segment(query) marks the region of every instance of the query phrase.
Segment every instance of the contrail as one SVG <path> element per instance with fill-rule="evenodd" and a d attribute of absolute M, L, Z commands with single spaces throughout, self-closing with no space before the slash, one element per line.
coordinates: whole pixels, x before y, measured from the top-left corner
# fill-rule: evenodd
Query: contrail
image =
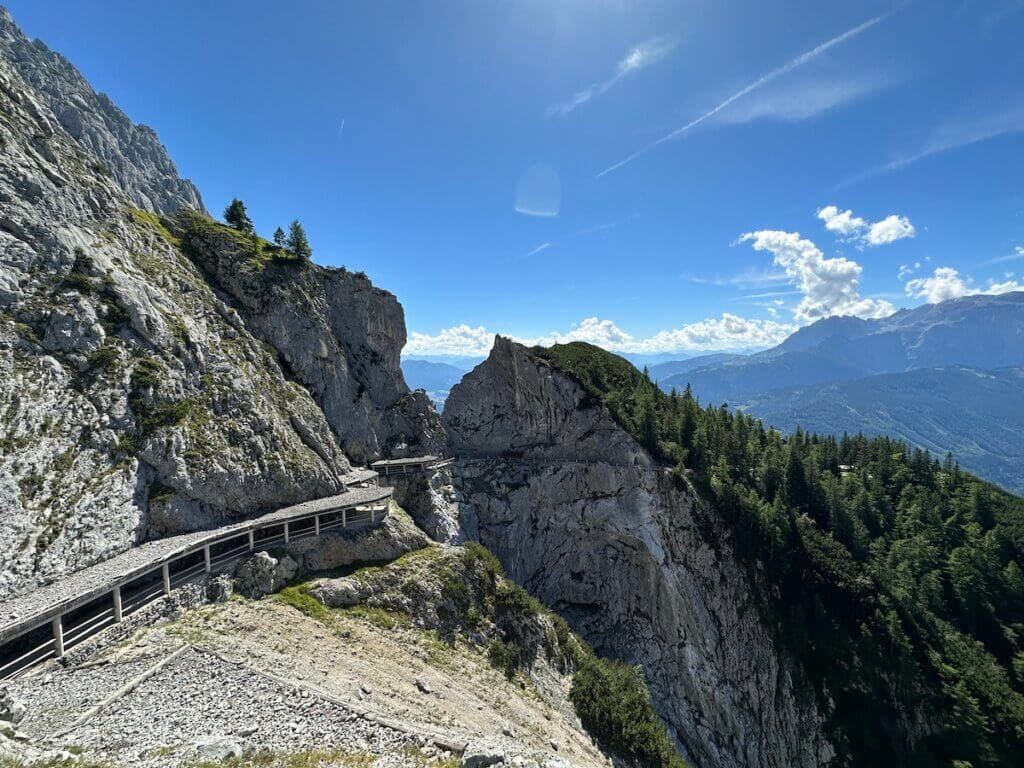
<path fill-rule="evenodd" d="M 660 145 L 674 139 L 717 114 L 739 99 L 756 90 L 773 80 L 788 73 L 812 60 L 828 50 L 862 33 L 895 13 L 897 9 L 888 13 L 877 16 L 845 32 L 822 43 L 756 80 L 735 93 L 704 114 L 647 145 L 597 174 L 594 178 L 599 178 L 623 166 Z"/>

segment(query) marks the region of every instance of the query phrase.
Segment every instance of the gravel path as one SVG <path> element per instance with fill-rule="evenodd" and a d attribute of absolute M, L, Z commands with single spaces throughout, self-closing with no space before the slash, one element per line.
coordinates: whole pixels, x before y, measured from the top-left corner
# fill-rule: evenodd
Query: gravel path
<path fill-rule="evenodd" d="M 65 744 L 84 747 L 90 756 L 106 759 L 118 765 L 173 766 L 196 755 L 196 746 L 205 742 L 219 741 L 244 747 L 286 752 L 337 749 L 348 753 L 401 754 L 404 748 L 415 747 L 409 736 L 363 718 L 341 706 L 212 655 L 190 648 L 140 685 L 61 739 Z M 93 676 L 90 670 L 80 670 L 60 676 L 59 691 L 80 701 L 85 699 Z M 117 679 L 125 680 L 156 661 L 152 658 L 118 665 Z"/>

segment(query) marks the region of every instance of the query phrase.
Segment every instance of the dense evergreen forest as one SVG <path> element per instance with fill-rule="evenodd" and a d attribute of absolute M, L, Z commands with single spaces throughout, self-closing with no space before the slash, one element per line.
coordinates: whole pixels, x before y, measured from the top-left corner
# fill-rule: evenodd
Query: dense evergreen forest
<path fill-rule="evenodd" d="M 624 359 L 582 342 L 531 350 L 569 374 L 589 393 L 583 407 L 603 404 L 653 455 L 674 466 L 679 483 L 693 482 L 732 528 L 734 545 L 753 574 L 778 640 L 805 664 L 815 694 L 831 714 L 829 726 L 842 765 L 971 766 L 1020 766 L 1024 760 L 1024 501 L 962 471 L 950 455 L 941 460 L 896 440 L 858 436 L 783 435 L 724 405 L 702 407 L 690 390 L 666 394 Z"/>

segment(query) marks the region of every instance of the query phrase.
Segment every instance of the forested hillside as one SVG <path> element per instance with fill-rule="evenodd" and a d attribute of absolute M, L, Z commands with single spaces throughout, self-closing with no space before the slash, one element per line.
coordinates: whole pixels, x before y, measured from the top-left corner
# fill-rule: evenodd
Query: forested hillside
<path fill-rule="evenodd" d="M 961 471 L 952 456 L 940 459 L 889 438 L 821 437 L 798 432 L 785 438 L 753 418 L 718 407 L 702 408 L 690 391 L 666 394 L 625 360 L 587 344 L 575 343 L 531 351 L 565 371 L 589 391 L 593 408 L 602 403 L 654 455 L 675 465 L 680 484 L 689 481 L 719 508 L 746 563 L 760 585 L 765 609 L 778 638 L 802 661 L 825 710 L 831 709 L 830 727 L 842 765 L 979 766 L 1018 766 L 1024 743 L 1024 501 Z"/>

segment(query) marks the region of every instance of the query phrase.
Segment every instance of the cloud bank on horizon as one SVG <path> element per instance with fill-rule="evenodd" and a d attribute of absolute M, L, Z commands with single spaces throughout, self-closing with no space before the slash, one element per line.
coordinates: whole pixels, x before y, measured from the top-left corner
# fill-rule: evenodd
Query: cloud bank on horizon
<path fill-rule="evenodd" d="M 796 330 L 798 326 L 769 320 L 750 319 L 724 312 L 720 317 L 684 325 L 677 329 L 663 330 L 649 337 L 634 337 L 610 320 L 590 316 L 563 332 L 551 332 L 537 337 L 523 337 L 512 334 L 502 334 L 528 346 L 549 346 L 553 344 L 583 341 L 616 352 L 657 353 L 667 351 L 701 351 L 712 349 L 742 351 L 776 345 Z M 483 326 L 472 327 L 466 324 L 444 329 L 435 335 L 412 331 L 403 355 L 432 355 L 473 356 L 486 355 L 491 349 L 495 333 Z"/>
<path fill-rule="evenodd" d="M 611 319 L 589 316 L 564 331 L 554 331 L 538 336 L 523 336 L 464 323 L 440 330 L 436 335 L 413 330 L 403 355 L 478 356 L 489 353 L 497 332 L 529 346 L 583 341 L 616 352 L 644 354 L 714 352 L 749 352 L 774 347 L 802 326 L 836 314 L 876 320 L 893 314 L 897 308 L 885 298 L 860 295 L 862 264 L 843 256 L 828 257 L 814 242 L 795 231 L 759 230 L 741 234 L 733 245 L 750 244 L 754 251 L 769 253 L 776 271 L 745 272 L 730 278 L 689 278 L 694 282 L 745 286 L 789 284 L 794 290 L 748 294 L 741 298 L 753 300 L 772 299 L 763 306 L 772 319 L 750 318 L 728 312 L 642 337 L 630 334 Z M 819 208 L 814 215 L 841 244 L 851 244 L 858 249 L 881 247 L 916 236 L 916 228 L 907 216 L 893 213 L 873 222 L 832 204 Z M 990 280 L 985 287 L 975 286 L 973 279 L 950 267 L 936 267 L 930 276 L 911 278 L 921 267 L 920 261 L 911 267 L 899 266 L 898 276 L 907 297 L 933 303 L 976 294 L 996 294 L 1024 290 L 1024 286 L 1007 273 L 1005 282 Z M 775 319 L 786 305 L 786 301 L 777 297 L 797 294 L 801 299 L 787 309 L 792 315 L 791 323 Z M 1024 257 L 1024 247 L 1017 247 L 1014 253 L 993 262 Z"/>

